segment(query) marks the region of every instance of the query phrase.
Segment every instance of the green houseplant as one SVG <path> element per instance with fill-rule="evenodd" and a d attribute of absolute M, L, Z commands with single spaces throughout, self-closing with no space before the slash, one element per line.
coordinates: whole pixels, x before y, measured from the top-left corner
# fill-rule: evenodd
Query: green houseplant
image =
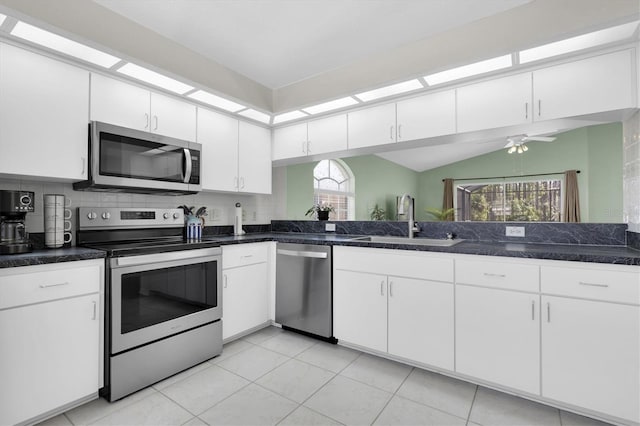
<path fill-rule="evenodd" d="M 370 214 L 370 219 L 374 221 L 378 221 L 385 220 L 386 218 L 386 213 L 384 209 L 380 208 L 378 204 L 376 203 L 374 207 L 371 209 Z"/>
<path fill-rule="evenodd" d="M 309 208 L 305 214 L 305 216 L 309 216 L 315 213 L 319 221 L 320 220 L 328 220 L 329 216 L 329 213 L 335 211 L 335 208 L 330 204 L 324 202 L 316 204 Z"/>
<path fill-rule="evenodd" d="M 445 209 L 432 208 L 428 208 L 424 211 L 430 215 L 433 219 L 437 221 L 441 221 L 454 220 L 454 216 L 455 208 Z"/>

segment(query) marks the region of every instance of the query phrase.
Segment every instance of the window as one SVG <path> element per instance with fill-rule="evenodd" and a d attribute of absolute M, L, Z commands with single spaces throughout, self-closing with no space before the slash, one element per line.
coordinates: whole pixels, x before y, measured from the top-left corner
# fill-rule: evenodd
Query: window
<path fill-rule="evenodd" d="M 556 180 L 522 181 L 483 184 L 466 184 L 457 186 L 456 207 L 459 221 L 525 221 L 561 222 L 562 180 Z"/>
<path fill-rule="evenodd" d="M 336 211 L 330 213 L 329 220 L 353 220 L 355 215 L 354 190 L 354 177 L 348 166 L 343 161 L 332 159 L 320 161 L 314 169 L 314 204 L 323 203 L 332 205 Z"/>

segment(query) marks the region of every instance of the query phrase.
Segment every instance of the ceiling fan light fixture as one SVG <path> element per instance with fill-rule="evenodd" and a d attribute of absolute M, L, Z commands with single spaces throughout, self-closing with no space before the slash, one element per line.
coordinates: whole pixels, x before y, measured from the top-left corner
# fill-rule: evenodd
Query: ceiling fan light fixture
<path fill-rule="evenodd" d="M 522 151 L 524 152 L 528 151 L 528 147 L 525 145 L 521 145 Z"/>
<path fill-rule="evenodd" d="M 514 154 L 512 153 L 516 152 L 517 148 L 516 146 L 512 146 L 507 150 L 508 154 Z"/>

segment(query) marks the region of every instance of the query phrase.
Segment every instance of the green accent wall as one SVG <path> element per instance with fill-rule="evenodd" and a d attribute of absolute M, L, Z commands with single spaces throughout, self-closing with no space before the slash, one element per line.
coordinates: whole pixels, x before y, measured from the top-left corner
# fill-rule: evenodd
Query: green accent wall
<path fill-rule="evenodd" d="M 622 223 L 622 123 L 612 123 L 581 128 L 559 134 L 554 142 L 528 142 L 528 152 L 521 154 L 508 154 L 504 149 L 420 173 L 373 155 L 342 159 L 354 173 L 356 199 L 355 220 L 370 220 L 369 212 L 377 202 L 387 213 L 387 220 L 395 220 L 395 197 L 407 192 L 416 197 L 416 219 L 422 221 L 431 220 L 424 210 L 431 207 L 442 208 L 443 178 L 457 178 L 507 176 L 540 173 L 553 173 L 573 169 L 582 171 L 578 176 L 582 221 L 600 223 Z M 313 203 L 313 169 L 318 162 L 287 166 L 287 218 L 292 220 L 311 219 L 303 215 Z"/>
<path fill-rule="evenodd" d="M 523 154 L 508 154 L 504 149 L 420 173 L 418 186 L 419 190 L 416 203 L 416 215 L 419 220 L 430 220 L 424 213 L 425 208 L 434 207 L 441 208 L 443 195 L 443 178 L 459 179 L 464 178 L 523 175 L 529 174 L 562 172 L 573 169 L 582 171 L 578 176 L 582 222 L 617 223 L 622 222 L 622 123 L 608 124 L 586 127 L 559 134 L 554 142 L 528 142 L 529 150 Z M 489 182 L 487 179 L 479 182 Z"/>
<path fill-rule="evenodd" d="M 373 155 L 341 159 L 351 170 L 355 178 L 355 220 L 370 220 L 370 210 L 377 204 L 387 212 L 387 220 L 395 220 L 395 202 L 396 196 L 406 193 L 413 195 L 417 194 L 418 173 L 414 171 L 389 161 Z M 313 169 L 318 162 L 287 166 L 287 218 L 292 220 L 311 219 L 303 215 L 313 203 Z"/>

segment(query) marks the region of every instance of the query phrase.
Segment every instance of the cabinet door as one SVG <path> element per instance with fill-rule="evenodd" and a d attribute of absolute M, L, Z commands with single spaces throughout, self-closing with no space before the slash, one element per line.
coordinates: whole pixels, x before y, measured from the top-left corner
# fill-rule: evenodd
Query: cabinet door
<path fill-rule="evenodd" d="M 0 44 L 0 173 L 77 180 L 86 179 L 89 94 L 89 73 L 81 69 L 10 45 Z"/>
<path fill-rule="evenodd" d="M 347 114 L 308 122 L 308 149 L 307 154 L 311 155 L 335 152 L 347 150 Z"/>
<path fill-rule="evenodd" d="M 636 422 L 640 422 L 640 357 L 640 307 L 550 296 L 542 296 L 542 396 Z"/>
<path fill-rule="evenodd" d="M 7 425 L 19 423 L 97 393 L 99 380 L 99 341 L 98 294 L 89 295 L 0 311 L 0 340 L 2 344 L 2 361 L 0 365 L 0 395 L 0 424 Z"/>
<path fill-rule="evenodd" d="M 232 191 L 238 191 L 238 121 L 239 120 L 198 107 L 197 134 L 197 142 L 203 145 L 201 156 L 202 160 L 201 166 L 202 186 L 203 190 Z"/>
<path fill-rule="evenodd" d="M 539 295 L 459 285 L 456 288 L 456 371 L 465 374 L 513 388 L 535 394 L 539 394 L 540 374 L 540 324 L 538 316 L 539 308 Z"/>
<path fill-rule="evenodd" d="M 275 129 L 273 133 L 274 138 L 273 143 L 273 149 L 272 156 L 274 161 L 277 160 L 291 158 L 302 157 L 307 155 L 307 123 L 301 124 Z"/>
<path fill-rule="evenodd" d="M 631 51 L 626 50 L 538 70 L 533 73 L 533 86 L 535 114 L 533 119 L 540 120 L 569 117 L 599 112 L 635 107 L 635 103 L 633 75 L 633 67 Z"/>
<path fill-rule="evenodd" d="M 392 103 L 353 112 L 348 114 L 348 145 L 349 149 L 373 146 L 387 144 L 396 142 L 396 116 L 395 103 Z"/>
<path fill-rule="evenodd" d="M 269 320 L 268 308 L 269 290 L 266 262 L 227 270 L 223 271 L 223 340 L 263 324 Z"/>
<path fill-rule="evenodd" d="M 388 318 L 388 353 L 449 370 L 454 370 L 454 319 L 453 284 L 389 276 Z"/>
<path fill-rule="evenodd" d="M 124 127 L 145 131 L 150 131 L 151 120 L 150 113 L 150 92 L 145 89 L 97 74 L 91 73 L 91 95 L 90 114 L 91 120 L 105 122 Z"/>
<path fill-rule="evenodd" d="M 465 86 L 457 89 L 457 132 L 465 132 L 530 123 L 532 119 L 531 95 L 532 91 L 531 73 L 525 73 Z"/>
<path fill-rule="evenodd" d="M 155 133 L 179 139 L 196 142 L 196 106 L 170 97 L 155 93 L 151 93 L 151 131 Z"/>
<path fill-rule="evenodd" d="M 398 142 L 413 140 L 456 133 L 456 105 L 455 90 L 446 91 L 397 102 Z"/>
<path fill-rule="evenodd" d="M 334 335 L 337 339 L 382 352 L 387 352 L 387 276 L 340 270 L 334 270 L 333 299 Z"/>
<path fill-rule="evenodd" d="M 271 161 L 271 133 L 268 129 L 240 121 L 239 126 L 239 166 L 238 171 L 240 192 L 267 194 L 271 193 L 272 170 Z"/>

